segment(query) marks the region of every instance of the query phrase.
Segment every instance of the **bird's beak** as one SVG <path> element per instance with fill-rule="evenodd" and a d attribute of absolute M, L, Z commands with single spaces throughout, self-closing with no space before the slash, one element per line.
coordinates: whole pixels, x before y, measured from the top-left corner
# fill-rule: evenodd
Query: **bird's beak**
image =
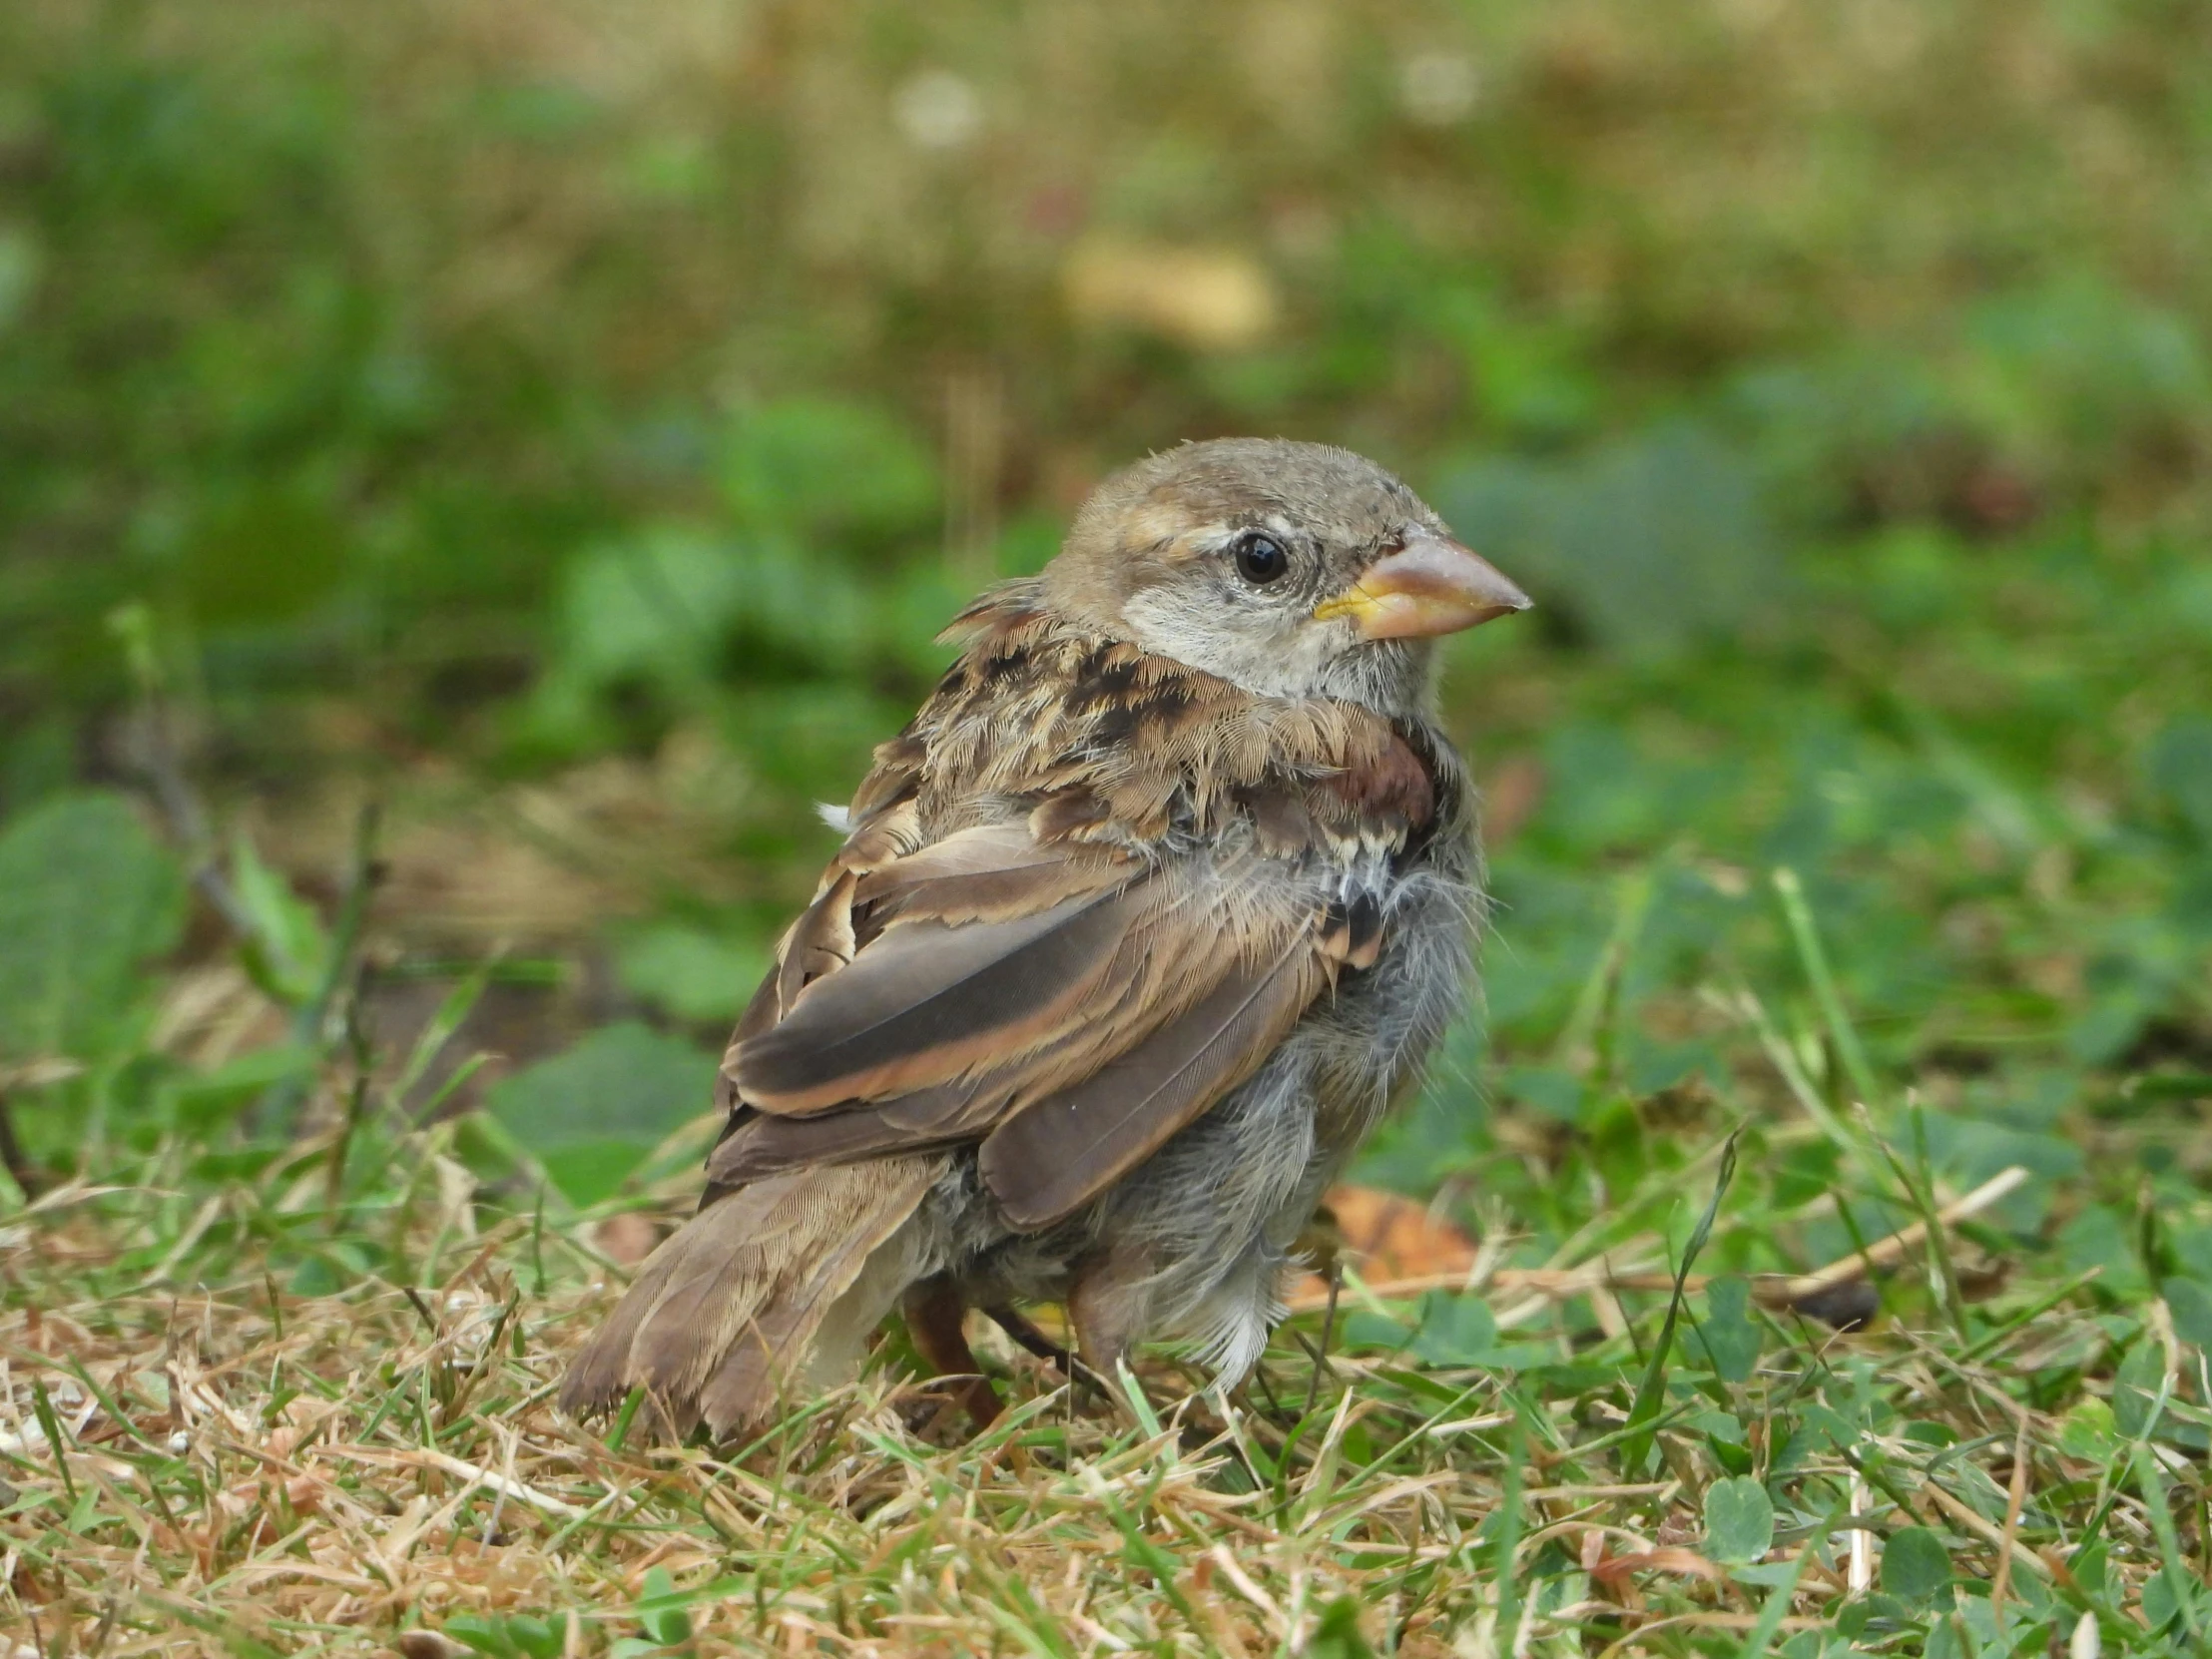
<path fill-rule="evenodd" d="M 1530 598 L 1491 564 L 1457 542 L 1422 535 L 1371 565 L 1354 586 L 1322 603 L 1313 614 L 1319 620 L 1350 616 L 1366 640 L 1437 636 L 1461 630 L 1531 607 Z"/>

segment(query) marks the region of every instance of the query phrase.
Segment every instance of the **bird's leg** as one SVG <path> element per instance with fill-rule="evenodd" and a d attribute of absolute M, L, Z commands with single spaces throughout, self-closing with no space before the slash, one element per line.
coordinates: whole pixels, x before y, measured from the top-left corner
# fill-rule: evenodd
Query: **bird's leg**
<path fill-rule="evenodd" d="M 1128 1357 L 1141 1319 L 1143 1295 L 1131 1289 L 1145 1278 L 1141 1263 L 1130 1260 L 1128 1251 L 1113 1251 L 1078 1268 L 1066 1304 L 1082 1364 L 1110 1383 L 1109 1393 L 1119 1398 L 1119 1372 Z"/>
<path fill-rule="evenodd" d="M 1069 1350 L 1055 1343 L 1032 1321 L 1008 1303 L 986 1306 L 982 1311 L 1018 1346 L 1033 1356 L 1054 1366 L 1066 1377 L 1072 1379 L 1077 1362 Z"/>
<path fill-rule="evenodd" d="M 1332 1254 L 1327 1265 L 1328 1298 L 1319 1346 L 1314 1355 L 1314 1367 L 1301 1418 L 1311 1416 L 1317 1402 L 1324 1372 L 1328 1370 L 1327 1355 L 1335 1328 L 1343 1279 L 1343 1261 L 1341 1255 Z"/>
<path fill-rule="evenodd" d="M 999 1304 L 986 1307 L 982 1310 L 1015 1344 L 1034 1356 L 1054 1366 L 1064 1378 L 1101 1387 L 1105 1386 L 1105 1380 L 1068 1349 L 1056 1344 L 1036 1324 L 1010 1305 Z"/>
<path fill-rule="evenodd" d="M 948 1382 L 950 1398 L 966 1411 L 977 1431 L 989 1426 L 1003 1406 L 992 1383 L 984 1377 L 963 1333 L 965 1305 L 950 1279 L 940 1277 L 920 1282 L 906 1292 L 900 1309 L 916 1351 L 937 1376 Z"/>

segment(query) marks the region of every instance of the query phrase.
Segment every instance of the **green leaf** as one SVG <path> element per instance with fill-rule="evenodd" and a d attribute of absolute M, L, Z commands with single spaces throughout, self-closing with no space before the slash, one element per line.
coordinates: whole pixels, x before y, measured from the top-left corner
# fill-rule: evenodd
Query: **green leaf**
<path fill-rule="evenodd" d="M 1758 1561 L 1772 1546 L 1775 1527 L 1774 1506 L 1762 1483 L 1746 1475 L 1717 1480 L 1708 1487 L 1705 1495 L 1706 1553 L 1717 1562 L 1744 1564 Z"/>
<path fill-rule="evenodd" d="M 1374 1650 L 1361 1631 L 1359 1619 L 1360 1607 L 1351 1596 L 1343 1596 L 1330 1603 L 1323 1612 L 1318 1625 L 1302 1651 L 1312 1659 L 1373 1659 Z"/>
<path fill-rule="evenodd" d="M 726 1023 L 735 1019 L 770 963 L 770 953 L 754 942 L 737 940 L 693 926 L 666 923 L 627 939 L 618 952 L 618 976 L 627 990 L 685 1021 Z"/>
<path fill-rule="evenodd" d="M 1737 1275 L 1714 1279 L 1706 1289 L 1707 1316 L 1694 1332 L 1716 1374 L 1725 1382 L 1738 1384 L 1748 1381 L 1756 1367 L 1761 1347 L 1760 1327 L 1749 1315 L 1750 1294 L 1748 1281 Z"/>
<path fill-rule="evenodd" d="M 1436 1367 L 1465 1367 L 1489 1364 L 1497 1347 L 1497 1330 L 1493 1313 L 1480 1296 L 1432 1294 L 1428 1299 L 1411 1349 L 1421 1360 Z"/>
<path fill-rule="evenodd" d="M 1437 505 L 1469 541 L 1491 550 L 1548 604 L 1555 600 L 1613 650 L 1639 658 L 1664 658 L 1703 637 L 1733 629 L 1777 596 L 1783 565 L 1756 470 L 1749 457 L 1714 432 L 1684 421 L 1670 421 L 1616 441 L 1581 460 L 1558 465 L 1489 458 L 1444 481 Z"/>
<path fill-rule="evenodd" d="M 1393 1353 L 1407 1348 L 1413 1335 L 1407 1328 L 1384 1315 L 1366 1309 L 1357 1309 L 1344 1316 L 1340 1326 L 1340 1342 L 1350 1351 L 1379 1350 Z"/>
<path fill-rule="evenodd" d="M 2173 719 L 2152 743 L 2146 756 L 2146 767 L 2152 787 L 2164 796 L 2202 840 L 2212 844 L 2212 716 L 2186 715 Z"/>
<path fill-rule="evenodd" d="M 689 1614 L 677 1599 L 679 1594 L 669 1573 L 663 1568 L 655 1567 L 648 1570 L 643 1583 L 641 1596 L 633 1609 L 641 1626 L 652 1639 L 667 1647 L 687 1642 L 692 1638 L 693 1630 Z"/>
<path fill-rule="evenodd" d="M 1909 1526 L 1890 1536 L 1883 1551 L 1880 1576 L 1882 1589 L 1919 1609 L 1932 1607 L 1939 1593 L 1953 1581 L 1953 1568 L 1949 1551 L 1936 1533 L 1927 1527 Z"/>
<path fill-rule="evenodd" d="M 310 1077 L 318 1059 L 312 1049 L 289 1043 L 250 1051 L 204 1073 L 181 1076 L 169 1082 L 164 1092 L 174 1124 L 181 1130 L 202 1133 L 227 1120 L 277 1084 Z"/>
<path fill-rule="evenodd" d="M 2138 1442 L 2133 1448 L 2134 1475 L 2148 1513 L 2163 1570 L 2159 1576 L 2168 1579 L 2164 1600 L 2166 1617 L 2177 1617 L 2190 1626 L 2189 1636 L 2197 1637 L 2194 1596 L 2184 1575 L 2185 1548 L 2174 1520 L 2175 1505 L 2155 1455 L 2146 1443 Z M 2144 1585 L 2144 1612 L 2158 1622 L 2150 1606 L 2150 1585 Z M 2192 1639 L 2187 1645 L 2191 1651 L 2203 1651 L 2200 1643 Z"/>
<path fill-rule="evenodd" d="M 587 551 L 570 564 L 563 579 L 563 664 L 592 685 L 631 675 L 661 681 L 705 674 L 726 628 L 744 602 L 743 572 L 733 551 L 719 542 L 679 529 L 654 529 L 628 541 Z"/>
<path fill-rule="evenodd" d="M 2135 1076 L 2122 1090 L 2122 1097 L 2130 1101 L 2192 1101 L 2212 1099 L 2212 1074 L 2198 1073 Z"/>
<path fill-rule="evenodd" d="M 559 672 L 543 695 L 557 700 L 579 689 L 637 682 L 688 695 L 728 675 L 732 652 L 746 660 L 746 680 L 776 682 L 799 670 L 809 698 L 831 697 L 839 689 L 811 679 L 824 671 L 857 676 L 870 665 L 875 629 L 875 596 L 843 568 L 789 538 L 761 537 L 737 544 L 675 526 L 660 526 L 581 552 L 564 572 L 561 610 Z M 551 702 L 548 714 L 567 716 Z"/>
<path fill-rule="evenodd" d="M 1113 1381 L 1119 1387 L 1147 1437 L 1156 1438 L 1163 1432 L 1161 1422 L 1144 1389 L 1142 1383 L 1124 1360 L 1119 1364 Z"/>
<path fill-rule="evenodd" d="M 2115 1375 L 2110 1400 L 2116 1426 L 2123 1435 L 2131 1439 L 2142 1436 L 2153 1428 L 2152 1410 L 2165 1380 L 2163 1357 L 2156 1342 L 2144 1341 L 2138 1343 L 2124 1358 Z"/>
<path fill-rule="evenodd" d="M 1738 1583 L 1770 1588 L 1794 1585 L 1803 1572 L 1799 1560 L 1795 1555 L 1787 1560 L 1732 1567 L 1729 1578 Z"/>
<path fill-rule="evenodd" d="M 2122 1439 L 2110 1403 L 2091 1395 L 2078 1401 L 2068 1409 L 2061 1421 L 2058 1436 L 2058 1448 L 2067 1456 L 2090 1462 L 2103 1462 L 2114 1454 Z"/>
<path fill-rule="evenodd" d="M 449 1639 L 458 1642 L 476 1652 L 491 1655 L 496 1659 L 519 1659 L 519 1651 L 507 1632 L 505 1618 L 462 1613 L 446 1621 L 440 1632 Z"/>
<path fill-rule="evenodd" d="M 931 451 L 880 406 L 824 398 L 790 398 L 747 409 L 733 422 L 722 468 L 723 493 L 732 511 L 748 529 L 832 541 L 854 536 L 874 540 L 901 533 L 925 533 L 936 526 L 938 483 Z"/>
<path fill-rule="evenodd" d="M 1583 1079 L 1564 1069 L 1529 1066 L 1515 1066 L 1504 1070 L 1502 1088 L 1508 1096 L 1559 1122 L 1573 1124 L 1579 1121 L 1584 1111 L 1586 1090 Z"/>
<path fill-rule="evenodd" d="M 2212 1352 L 2212 1290 L 2192 1279 L 2168 1278 L 2162 1282 L 2160 1289 L 2171 1315 L 2175 1331 L 2184 1340 L 2207 1352 Z"/>
<path fill-rule="evenodd" d="M 2140 1600 L 2142 1612 L 2153 1633 L 2187 1617 L 2193 1609 L 2194 1597 L 2184 1570 L 2169 1562 L 2143 1582 Z"/>
<path fill-rule="evenodd" d="M 182 550 L 180 575 L 196 621 L 211 628 L 254 628 L 295 619 L 330 595 L 344 577 L 350 553 L 346 520 L 313 490 L 262 480 L 242 490 L 218 489 L 202 508 Z"/>
<path fill-rule="evenodd" d="M 2109 1587 L 2107 1573 L 2110 1551 L 2108 1542 L 2099 1538 L 2079 1549 L 2069 1563 L 2074 1581 L 2091 1596 L 2100 1596 L 2106 1594 Z"/>
<path fill-rule="evenodd" d="M 485 1108 L 493 1119 L 542 1162 L 564 1195 L 581 1207 L 611 1194 L 651 1149 L 679 1125 L 711 1109 L 715 1061 L 687 1042 L 627 1021 L 592 1033 L 571 1049 L 503 1080 L 486 1092 Z"/>
<path fill-rule="evenodd" d="M 263 861 L 250 841 L 241 836 L 232 858 L 232 885 L 255 931 L 250 966 L 261 985 L 283 1003 L 299 1006 L 315 996 L 323 982 L 329 954 L 329 938 L 315 909 L 293 892 L 282 876 Z"/>
<path fill-rule="evenodd" d="M 173 947 L 183 915 L 184 881 L 181 872 L 119 796 L 87 793 L 55 799 L 17 820 L 0 836 L 0 1059 L 45 1056 L 92 1057 L 113 1037 L 140 995 L 139 964 Z"/>
<path fill-rule="evenodd" d="M 563 1649 L 567 1618 L 565 1614 L 553 1621 L 527 1614 L 511 1613 L 504 1616 L 505 1631 L 510 1644 L 529 1659 L 558 1659 Z"/>

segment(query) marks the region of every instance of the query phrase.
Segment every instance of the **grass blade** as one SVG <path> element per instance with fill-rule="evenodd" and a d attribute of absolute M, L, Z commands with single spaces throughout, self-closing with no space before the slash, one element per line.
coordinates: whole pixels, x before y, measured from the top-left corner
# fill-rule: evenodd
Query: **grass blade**
<path fill-rule="evenodd" d="M 1623 1471 L 1632 1479 L 1642 1474 L 1655 1444 L 1656 1422 L 1664 1402 L 1666 1369 L 1683 1301 L 1685 1283 L 1694 1263 L 1708 1239 L 1734 1172 L 1738 1131 L 1731 1131 L 1724 1144 L 1711 1198 L 1686 1247 L 1675 1276 L 1669 1303 L 1629 1414 L 1621 1456 Z"/>
<path fill-rule="evenodd" d="M 1848 1014 L 1796 870 L 1786 866 L 1775 869 L 1772 879 L 1781 903 L 1790 934 L 1839 1058 L 1859 1099 L 1872 1107 L 1879 1100 L 1879 1087 L 1869 1058 Z"/>

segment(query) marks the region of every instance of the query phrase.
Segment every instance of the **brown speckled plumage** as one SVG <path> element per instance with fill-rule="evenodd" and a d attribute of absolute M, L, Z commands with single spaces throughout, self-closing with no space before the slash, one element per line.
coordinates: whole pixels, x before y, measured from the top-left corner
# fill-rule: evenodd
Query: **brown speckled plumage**
<path fill-rule="evenodd" d="M 1047 609 L 1041 580 L 1002 585 L 964 612 L 946 632 L 968 646 L 904 734 L 882 747 L 854 802 L 855 826 L 905 800 L 915 803 L 924 834 L 960 829 L 992 796 L 1033 801 L 1031 826 L 1039 839 L 1131 844 L 1159 840 L 1175 820 L 1188 833 L 1212 834 L 1265 799 L 1299 816 L 1298 840 L 1395 832 L 1431 813 L 1426 768 L 1387 718 L 1355 704 L 1324 698 L 1293 700 L 1257 696 L 1211 674 L 1071 623 Z"/>
<path fill-rule="evenodd" d="M 563 1399 L 573 1409 L 603 1408 L 643 1382 L 679 1425 L 702 1415 L 720 1429 L 760 1416 L 804 1361 L 820 1376 L 849 1365 L 868 1328 L 901 1296 L 932 1360 L 966 1371 L 957 1308 L 1031 1296 L 1067 1299 L 1092 1363 L 1108 1367 L 1147 1330 L 1181 1331 L 1239 1371 L 1264 1335 L 1289 1239 L 1320 1188 L 1456 1006 L 1475 901 L 1467 793 L 1459 763 L 1427 714 L 1425 641 L 1376 643 L 1306 614 L 1407 542 L 1443 531 L 1402 485 L 1344 452 L 1248 444 L 1197 446 L 1148 462 L 1105 487 L 1047 576 L 995 589 L 953 623 L 964 652 L 902 734 L 880 747 L 847 812 L 847 836 L 739 1026 L 721 1070 L 727 1121 L 700 1216 L 659 1252 L 572 1373 Z M 1220 551 L 1256 524 L 1279 541 L 1310 535 L 1297 589 L 1242 598 Z M 1263 626 L 1316 665 L 1303 692 L 1250 669 Z M 1214 634 L 1230 642 L 1222 663 L 1200 663 Z"/>

